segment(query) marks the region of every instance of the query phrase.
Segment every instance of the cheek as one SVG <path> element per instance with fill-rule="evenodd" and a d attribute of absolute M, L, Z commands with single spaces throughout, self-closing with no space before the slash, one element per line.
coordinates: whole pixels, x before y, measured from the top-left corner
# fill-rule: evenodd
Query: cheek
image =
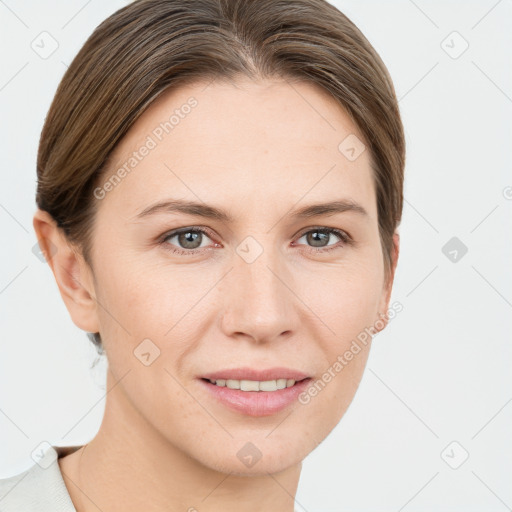
<path fill-rule="evenodd" d="M 318 272 L 312 272 L 302 277 L 300 281 L 299 296 L 310 309 L 315 312 L 318 317 L 326 327 L 325 332 L 330 333 L 333 338 L 328 346 L 339 350 L 347 340 L 376 320 L 382 294 L 382 268 L 373 260 L 361 260 L 336 267 L 328 267 Z"/>
<path fill-rule="evenodd" d="M 179 397 L 173 393 L 180 390 L 165 369 L 181 380 L 187 376 L 187 354 L 196 349 L 197 344 L 204 335 L 201 326 L 205 321 L 205 308 L 213 306 L 208 300 L 200 300 L 215 283 L 214 275 L 203 278 L 201 272 L 194 276 L 182 269 L 172 268 L 167 264 L 147 265 L 134 264 L 114 265 L 111 261 L 109 268 L 105 262 L 104 270 L 99 277 L 99 301 L 101 305 L 98 310 L 101 328 L 110 367 L 118 379 L 130 370 L 130 382 L 144 382 L 144 386 L 126 384 L 134 401 L 141 400 L 137 407 L 141 411 L 146 403 L 165 404 L 179 402 Z M 146 411 L 154 416 L 158 407 Z M 188 402 L 185 395 L 183 401 Z"/>
<path fill-rule="evenodd" d="M 122 338 L 130 337 L 134 342 L 139 338 L 155 336 L 162 337 L 171 329 L 180 316 L 184 314 L 183 309 L 184 305 L 189 303 L 188 296 L 194 296 L 193 292 L 179 272 L 169 267 L 161 266 L 157 268 L 149 266 L 142 266 L 126 262 L 122 264 L 106 263 L 99 280 L 100 286 L 98 297 L 101 304 L 99 311 L 103 325 L 117 324 L 116 328 L 120 333 Z"/>
<path fill-rule="evenodd" d="M 321 325 L 317 333 L 323 333 L 316 340 L 321 352 L 323 366 L 318 368 L 318 380 L 303 397 L 302 403 L 310 409 L 312 421 L 316 422 L 315 417 L 322 418 L 323 423 L 318 421 L 317 428 L 330 430 L 338 422 L 353 399 L 363 374 L 368 357 L 375 324 L 379 317 L 379 306 L 381 297 L 382 281 L 381 269 L 378 265 L 370 266 L 361 261 L 357 268 L 338 269 L 325 275 L 322 279 L 317 279 L 318 286 L 303 286 L 302 291 L 304 301 L 320 318 L 315 322 Z"/>

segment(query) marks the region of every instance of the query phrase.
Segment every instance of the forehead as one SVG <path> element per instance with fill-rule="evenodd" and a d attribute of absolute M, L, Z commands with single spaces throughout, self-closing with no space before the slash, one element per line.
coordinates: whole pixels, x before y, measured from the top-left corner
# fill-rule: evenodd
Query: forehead
<path fill-rule="evenodd" d="M 242 78 L 234 83 L 222 81 L 199 82 L 164 92 L 144 113 L 120 142 L 111 156 L 109 167 L 103 178 L 103 185 L 117 173 L 123 175 L 109 191 L 107 203 L 134 214 L 146 207 L 148 202 L 165 197 L 184 197 L 197 200 L 221 198 L 234 199 L 234 195 L 245 200 L 272 201 L 286 199 L 291 205 L 307 194 L 311 200 L 349 196 L 367 204 L 367 210 L 372 210 L 373 182 L 369 151 L 363 150 L 357 158 L 347 158 L 346 146 L 355 144 L 358 152 L 364 148 L 362 135 L 347 113 L 328 93 L 311 84 L 280 79 L 255 82 Z"/>

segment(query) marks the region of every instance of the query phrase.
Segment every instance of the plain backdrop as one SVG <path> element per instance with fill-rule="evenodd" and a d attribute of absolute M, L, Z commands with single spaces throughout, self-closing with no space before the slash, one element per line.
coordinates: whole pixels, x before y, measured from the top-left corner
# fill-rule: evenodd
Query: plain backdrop
<path fill-rule="evenodd" d="M 403 304 L 403 310 L 374 341 L 367 367 L 353 402 L 335 430 L 304 462 L 297 498 L 296 509 L 308 511 L 500 512 L 512 508 L 512 348 L 510 332 L 512 305 L 512 136 L 512 2 L 508 0 L 451 1 L 403 0 L 386 1 L 350 0 L 332 2 L 360 28 L 383 58 L 395 83 L 407 138 L 407 160 L 400 257 L 392 299 Z M 79 0 L 27 1 L 1 0 L 0 5 L 0 139 L 1 149 L 0 226 L 2 234 L 0 272 L 1 349 L 0 354 L 0 479 L 15 474 L 34 464 L 30 454 L 43 440 L 55 445 L 84 444 L 95 435 L 103 416 L 105 387 L 103 362 L 91 369 L 96 354 L 85 334 L 71 322 L 49 267 L 32 251 L 37 241 L 32 226 L 35 200 L 37 144 L 46 113 L 63 73 L 95 26 L 126 3 L 120 0 Z M 46 59 L 33 49 L 33 41 L 47 31 L 59 46 Z"/>

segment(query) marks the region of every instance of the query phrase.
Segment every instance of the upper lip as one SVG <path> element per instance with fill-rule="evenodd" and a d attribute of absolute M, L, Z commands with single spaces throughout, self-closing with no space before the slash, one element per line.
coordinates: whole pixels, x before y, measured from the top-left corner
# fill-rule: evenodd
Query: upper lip
<path fill-rule="evenodd" d="M 265 369 L 258 369 L 246 367 L 242 368 L 225 369 L 202 375 L 202 378 L 213 380 L 217 380 L 221 379 L 263 381 L 267 381 L 281 379 L 292 379 L 296 381 L 299 381 L 309 377 L 309 375 L 303 372 L 294 369 L 282 367 L 276 367 Z"/>

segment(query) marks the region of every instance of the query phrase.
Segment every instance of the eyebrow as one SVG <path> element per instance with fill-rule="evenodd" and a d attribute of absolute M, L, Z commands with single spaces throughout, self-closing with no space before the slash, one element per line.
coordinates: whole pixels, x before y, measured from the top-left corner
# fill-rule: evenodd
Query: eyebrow
<path fill-rule="evenodd" d="M 198 202 L 174 199 L 159 202 L 151 205 L 135 216 L 136 219 L 143 218 L 159 213 L 182 213 L 216 220 L 227 223 L 233 223 L 234 219 L 231 215 L 222 210 L 207 204 Z M 286 216 L 302 219 L 314 217 L 322 215 L 332 215 L 349 211 L 357 213 L 363 216 L 369 216 L 364 207 L 354 201 L 342 199 L 340 200 L 323 203 L 308 205 L 288 212 Z"/>

